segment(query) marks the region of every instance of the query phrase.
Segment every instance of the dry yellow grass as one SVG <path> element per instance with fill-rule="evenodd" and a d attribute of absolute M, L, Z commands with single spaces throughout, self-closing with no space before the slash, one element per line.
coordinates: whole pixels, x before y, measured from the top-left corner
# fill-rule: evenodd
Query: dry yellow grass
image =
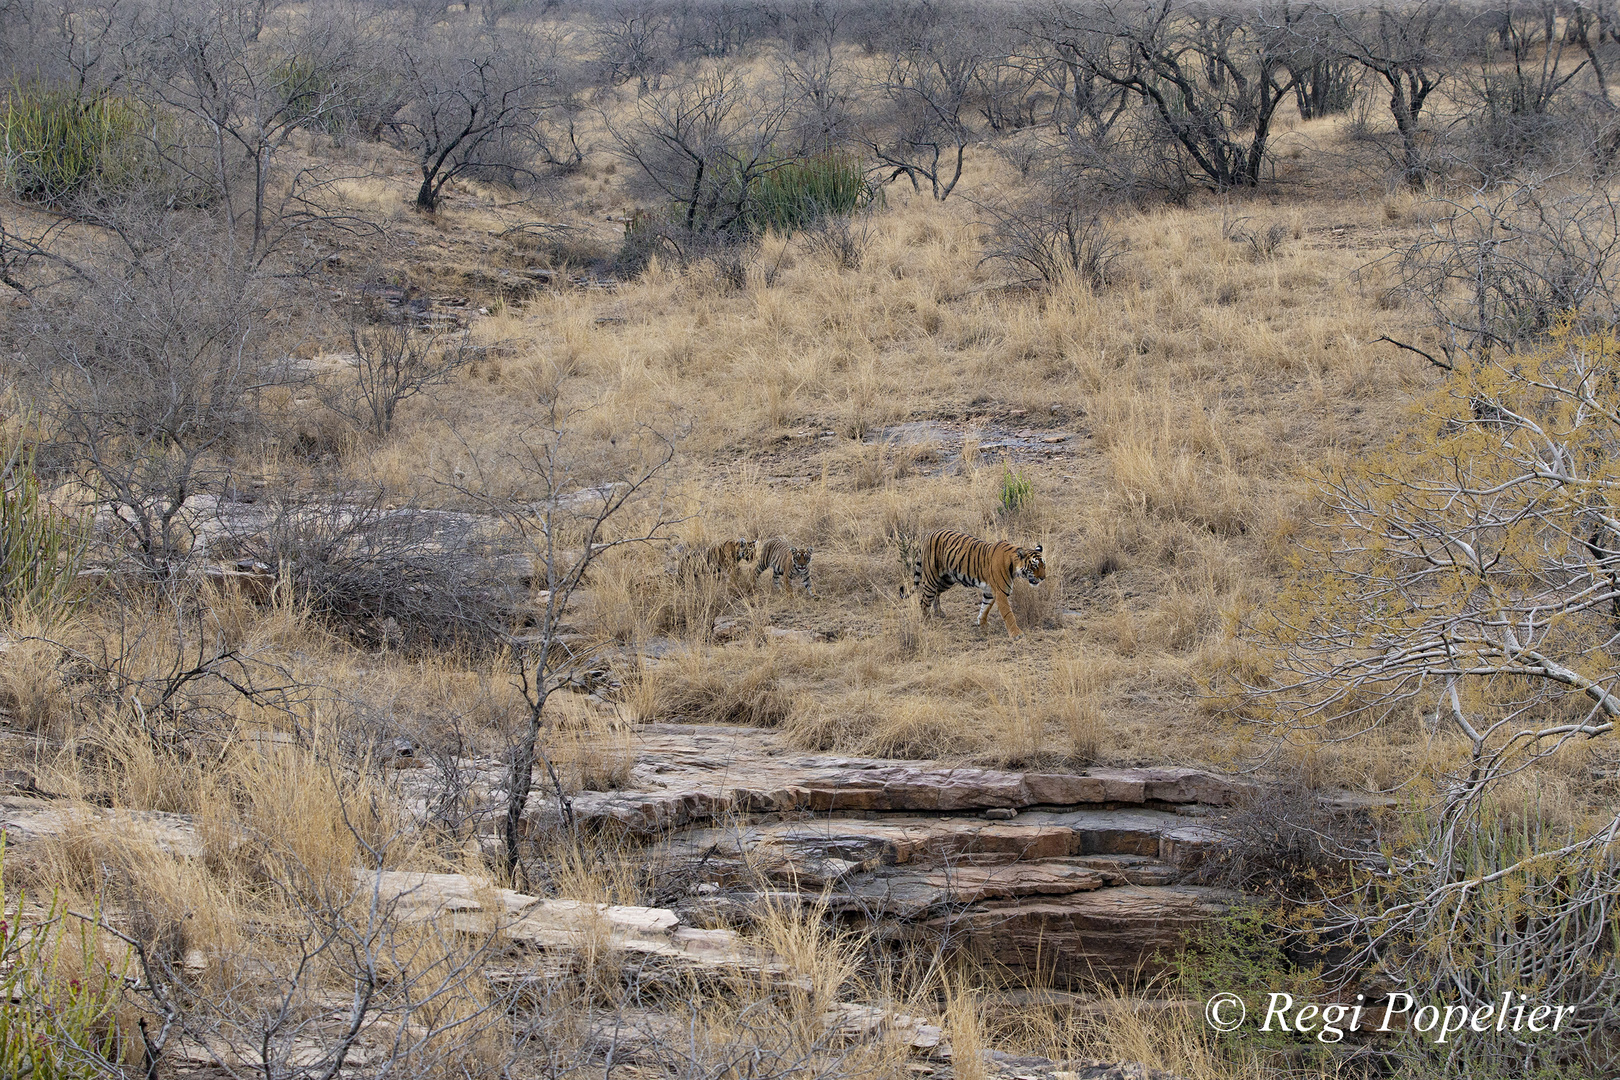
<path fill-rule="evenodd" d="M 978 258 L 971 204 L 934 204 L 893 188 L 860 270 L 849 270 L 780 237 L 760 249 L 745 288 L 733 288 L 702 267 L 659 267 L 610 293 L 582 289 L 547 293 L 489 325 L 518 355 L 443 394 L 366 462 L 399 484 L 453 466 L 455 441 L 493 446 L 523 424 L 532 404 L 527 387 L 567 370 L 570 396 L 593 405 L 590 437 L 606 439 L 677 415 L 691 426 L 678 449 L 686 537 L 784 534 L 815 544 L 816 601 L 762 594 L 705 599 L 682 619 L 653 553 L 604 565 L 589 604 L 596 631 L 617 641 L 645 641 L 721 614 L 743 619 L 757 650 L 767 628 L 812 630 L 833 640 L 819 647 L 777 649 L 747 662 L 694 658 L 738 677 L 753 663 L 779 673 L 811 743 L 840 746 L 838 731 L 860 732 L 864 750 L 977 753 L 991 743 L 931 730 L 972 720 L 1020 729 L 1014 744 L 1063 756 L 1068 726 L 1050 722 L 1038 737 L 1004 685 L 1057 667 L 1076 645 L 1119 667 L 1119 678 L 1086 694 L 1100 760 L 1138 762 L 1149 730 L 1156 757 L 1224 760 L 1232 742 L 1195 708 L 1199 669 L 1222 656 L 1223 615 L 1264 599 L 1309 496 L 1297 479 L 1303 467 L 1377 442 L 1408 390 L 1429 378 L 1417 365 L 1369 345 L 1391 318 L 1378 308 L 1377 238 L 1401 235 L 1377 200 L 1279 205 L 1220 201 L 1123 215 L 1117 225 L 1132 248 L 1124 281 L 1097 294 L 1078 286 L 1041 294 L 1004 290 Z M 1014 602 L 1034 631 L 1020 647 L 969 628 L 972 598 L 946 593 L 946 622 L 901 632 L 895 594 L 902 572 L 889 538 L 898 530 L 941 526 L 1042 542 L 1052 554 L 1054 581 L 1040 594 L 1020 587 Z M 1069 441 L 1012 451 L 1037 493 L 1031 509 L 1004 517 L 997 502 L 1004 450 L 982 450 L 1026 427 L 1070 434 Z M 1270 259 L 1223 237 L 1223 218 L 1283 223 L 1288 238 Z M 1003 182 L 994 163 L 981 157 L 964 184 Z M 964 691 L 957 668 L 1001 672 Z M 937 655 L 920 658 L 900 640 L 913 637 Z"/>
<path fill-rule="evenodd" d="M 707 265 L 659 265 L 611 290 L 560 286 L 523 303 L 479 295 L 492 312 L 472 328 L 491 353 L 452 385 L 406 403 L 388 440 L 361 440 L 306 399 L 278 402 L 291 434 L 339 457 L 348 476 L 454 504 L 444 482 L 543 419 L 554 386 L 579 413 L 581 454 L 603 453 L 643 424 L 680 434 L 666 511 L 683 541 L 780 534 L 814 545 L 815 597 L 769 591 L 769 578 L 683 585 L 658 546 L 618 550 L 599 563 L 568 620 L 583 640 L 660 653 L 615 661 L 626 689 L 616 716 L 567 694 L 550 702 L 547 753 L 570 789 L 618 786 L 629 772 L 627 721 L 666 719 L 780 725 L 807 748 L 1010 764 L 1237 762 L 1249 749 L 1202 679 L 1243 657 L 1230 635 L 1233 617 L 1269 596 L 1311 502 L 1303 470 L 1380 443 L 1429 371 L 1372 343 L 1406 317 L 1379 305 L 1388 284 L 1372 261 L 1423 225 L 1424 208 L 1410 196 L 1321 187 L 1281 200 L 1200 197 L 1187 207 L 1120 211 L 1114 225 L 1130 246 L 1118 283 L 1106 288 L 1011 289 L 980 256 L 975 208 L 961 197 L 941 205 L 892 185 L 858 270 L 792 239 L 773 236 L 751 255 L 741 288 Z M 18 622 L 0 669 L 0 702 L 17 726 L 44 738 L 26 752 L 42 783 L 86 811 L 90 801 L 196 815 L 205 855 L 185 861 L 87 822 L 7 872 L 87 898 L 119 881 L 118 903 L 147 907 L 179 951 L 200 950 L 224 984 L 248 952 L 275 960 L 254 921 L 288 916 L 261 888 L 267 880 L 348 884 L 355 864 L 448 869 L 471 857 L 466 847 L 404 830 L 397 798 L 369 773 L 333 764 L 385 729 L 472 755 L 508 747 L 524 705 L 508 679 L 510 659 L 367 654 L 333 639 L 292 606 L 258 610 L 238 596 L 211 595 L 192 629 L 281 666 L 300 696 L 271 708 L 187 698 L 215 710 L 206 761 L 170 751 L 130 706 L 180 658 L 174 636 L 131 629 L 174 616 L 92 606 L 59 634 L 67 645 L 134 686 L 119 702 Z M 1012 601 L 1026 637 L 971 626 L 977 597 L 951 589 L 939 621 L 897 597 L 903 574 L 894 538 L 939 527 L 1044 544 L 1052 572 L 1040 592 L 1018 584 Z M 465 183 L 432 223 L 405 211 L 412 179 L 397 160 L 343 195 L 390 225 L 396 246 L 364 256 L 419 285 L 464 288 L 503 219 L 496 189 Z M 763 988 L 693 1019 L 711 1049 L 780 1021 L 783 1054 L 815 1046 L 822 1012 L 854 980 L 851 943 L 831 940 L 812 910 L 764 918 L 760 941 L 790 959 L 808 988 L 784 1005 Z M 1260 1074 L 1258 1064 L 1227 1059 L 1195 1021 L 1177 1013 L 1145 1015 L 1120 1004 L 1095 1023 L 1024 1031 L 1029 1052 L 1140 1060 L 1199 1080 Z M 1356 745 L 1298 746 L 1284 766 L 1313 784 L 1385 789 L 1458 760 L 1458 742 L 1415 723 Z M 548 857 L 557 894 L 608 904 L 645 901 L 645 880 L 634 860 L 565 849 Z M 967 975 L 926 983 L 973 1076 L 976 1045 L 1009 1045 Z M 586 223 L 625 201 L 614 173 L 595 164 L 561 187 L 555 212 Z M 1287 239 L 1266 259 L 1224 235 L 1233 218 L 1283 226 Z M 1524 795 L 1572 801 L 1584 760 L 1573 751 Z M 258 471 L 273 482 L 306 483 L 308 466 L 284 446 L 269 449 Z M 1007 166 L 980 152 L 962 183 L 967 195 L 1013 180 Z M 1009 514 L 998 497 L 1007 465 L 1029 478 L 1034 502 Z M 589 995 L 609 995 L 614 956 L 592 957 Z M 1287 137 L 1333 143 L 1333 123 L 1295 124 Z M 581 230 L 611 242 L 614 226 Z"/>

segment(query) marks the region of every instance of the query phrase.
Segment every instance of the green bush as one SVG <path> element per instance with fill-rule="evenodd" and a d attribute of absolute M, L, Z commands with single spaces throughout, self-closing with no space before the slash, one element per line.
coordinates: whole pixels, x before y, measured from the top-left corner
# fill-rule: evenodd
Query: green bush
<path fill-rule="evenodd" d="M 9 614 L 20 607 L 49 622 L 63 611 L 83 561 L 89 532 L 88 522 L 74 521 L 42 500 L 38 477 L 33 468 L 34 454 L 19 440 L 0 439 L 0 614 Z"/>
<path fill-rule="evenodd" d="M 125 99 L 108 94 L 86 99 L 67 89 L 16 85 L 7 96 L 0 138 L 0 176 L 17 197 L 54 205 L 64 204 L 95 189 L 115 189 L 140 175 L 143 155 L 138 133 L 142 126 L 139 110 Z"/>
<path fill-rule="evenodd" d="M 119 1039 L 113 1016 L 124 972 L 97 960 L 95 922 L 70 916 L 60 898 L 55 896 L 42 912 L 30 912 L 25 919 L 24 895 L 10 900 L 0 882 L 0 1076 L 47 1080 L 65 1080 L 118 1075 Z M 0 866 L 5 852 L 0 845 Z"/>
<path fill-rule="evenodd" d="M 337 77 L 319 63 L 306 57 L 293 55 L 276 67 L 273 74 L 277 87 L 290 115 L 297 118 L 298 127 L 335 134 L 355 127 L 359 122 L 359 107 L 352 94 L 344 93 Z"/>
<path fill-rule="evenodd" d="M 1004 463 L 1000 494 L 1000 502 L 1004 514 L 1015 514 L 1033 503 L 1034 494 L 1032 482 L 1020 471 L 1015 470 L 1008 464 Z"/>
<path fill-rule="evenodd" d="M 859 159 L 852 155 L 829 152 L 788 164 L 766 174 L 758 182 L 752 197 L 748 223 L 750 232 L 760 233 L 771 230 L 788 234 L 827 216 L 850 214 L 870 204 L 874 196 L 874 188 L 867 180 Z"/>
<path fill-rule="evenodd" d="M 274 77 L 283 100 L 295 111 L 314 111 L 318 109 L 322 97 L 330 90 L 330 80 L 324 77 L 318 64 L 311 60 L 297 56 L 292 56 L 280 64 L 274 71 Z"/>
<path fill-rule="evenodd" d="M 769 172 L 748 177 L 736 172 L 692 214 L 678 202 L 650 210 L 638 210 L 626 223 L 622 244 L 612 263 L 612 271 L 627 278 L 639 274 L 655 254 L 664 253 L 683 263 L 704 256 L 721 257 L 731 249 L 730 265 L 736 266 L 733 249 L 766 232 L 788 233 L 830 218 L 845 217 L 871 204 L 877 191 L 866 179 L 858 158 L 833 152 L 787 163 Z"/>

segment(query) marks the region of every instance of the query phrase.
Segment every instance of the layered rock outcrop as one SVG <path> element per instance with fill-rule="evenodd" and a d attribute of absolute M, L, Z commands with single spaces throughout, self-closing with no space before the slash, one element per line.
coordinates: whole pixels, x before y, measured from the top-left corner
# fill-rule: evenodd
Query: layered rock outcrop
<path fill-rule="evenodd" d="M 636 730 L 628 781 L 622 790 L 581 792 L 568 799 L 570 815 L 581 827 L 625 831 L 656 842 L 661 866 L 689 892 L 676 906 L 694 921 L 731 922 L 760 900 L 809 899 L 883 937 L 922 944 L 947 939 L 1003 966 L 1077 982 L 1101 976 L 1128 983 L 1156 973 L 1199 924 L 1225 911 L 1231 894 L 1187 882 L 1191 872 L 1223 842 L 1209 815 L 1246 797 L 1254 785 L 1194 768 L 1093 769 L 1071 772 L 960 767 L 937 761 L 900 761 L 801 752 L 772 730 L 651 723 Z M 531 827 L 541 831 L 561 824 L 559 804 L 552 798 L 531 809 Z"/>

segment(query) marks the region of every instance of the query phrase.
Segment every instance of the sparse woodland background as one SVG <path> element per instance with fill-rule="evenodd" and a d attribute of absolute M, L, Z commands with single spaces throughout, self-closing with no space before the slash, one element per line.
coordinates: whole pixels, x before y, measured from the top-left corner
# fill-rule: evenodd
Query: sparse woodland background
<path fill-rule="evenodd" d="M 40 1076 L 169 1076 L 187 1039 L 266 1077 L 596 1075 L 588 1019 L 627 1007 L 610 960 L 539 995 L 491 984 L 477 944 L 378 907 L 355 870 L 447 870 L 581 901 L 655 902 L 659 881 L 636 851 L 601 838 L 523 832 L 530 802 L 624 782 L 631 725 L 657 719 L 778 725 L 804 748 L 1006 765 L 1199 764 L 1256 771 L 1277 793 L 1236 823 L 1224 880 L 1257 896 L 1268 935 L 1299 931 L 1302 952 L 1253 952 L 1238 923 L 1166 997 L 1219 977 L 1332 983 L 1332 966 L 1481 1001 L 1512 988 L 1583 1006 L 1576 1035 L 1527 1047 L 1504 1039 L 1346 1062 L 1313 1043 L 1264 1048 L 1215 1040 L 1194 1016 L 1107 1008 L 1086 1024 L 1042 1024 L 981 1006 L 965 969 L 882 970 L 813 912 L 772 912 L 753 931 L 804 968 L 803 992 L 692 990 L 692 1031 L 670 1075 L 741 1076 L 732 1048 L 750 1046 L 755 1077 L 904 1072 L 903 1059 L 835 1048 L 815 1020 L 851 993 L 945 1015 L 959 1042 L 1140 1060 L 1188 1075 L 1611 1075 L 1620 1002 L 1615 959 L 1620 483 L 1618 9 L 1598 3 L 839 3 L 817 0 L 438 3 L 0 0 L 0 467 L 0 698 L 5 776 L 72 806 L 190 815 L 205 843 L 195 858 L 95 824 L 5 856 L 0 988 L 51 1009 L 0 1008 L 0 1064 Z M 1046 546 L 1048 586 L 1013 594 L 1024 640 L 970 626 L 975 599 L 953 589 L 939 622 L 898 601 L 905 544 L 937 526 Z M 678 546 L 780 534 L 814 545 L 815 597 L 672 575 Z M 509 771 L 504 817 L 473 819 L 452 782 L 426 806 L 405 804 L 387 766 L 403 751 L 447 765 L 476 755 Z M 1397 804 L 1349 825 L 1321 800 L 1346 789 Z M 349 1054 L 376 1030 L 394 1033 L 386 1057 Z"/>

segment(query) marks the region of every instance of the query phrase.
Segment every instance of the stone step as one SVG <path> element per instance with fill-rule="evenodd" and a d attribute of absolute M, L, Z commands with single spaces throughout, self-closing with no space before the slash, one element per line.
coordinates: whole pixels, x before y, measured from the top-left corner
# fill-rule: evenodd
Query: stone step
<path fill-rule="evenodd" d="M 1102 873 L 1108 885 L 1128 884 L 1149 886 L 1171 884 L 1180 879 L 1182 873 L 1177 868 L 1148 857 L 1136 855 L 1092 855 L 1074 858 L 1073 862 Z"/>
<path fill-rule="evenodd" d="M 1223 915 L 1237 896 L 1229 891 L 1188 885 L 1143 886 L 1126 885 L 1052 897 L 1027 898 L 976 904 L 964 911 L 949 912 L 911 926 L 921 942 L 953 940 L 982 960 L 1012 971 L 1047 973 L 1060 984 L 1083 985 L 1103 976 L 1129 986 L 1160 974 L 1197 928 Z"/>
<path fill-rule="evenodd" d="M 572 800 L 575 817 L 586 822 L 615 823 L 636 833 L 647 834 L 738 816 L 801 813 L 974 813 L 990 810 L 1160 804 L 1231 805 L 1253 790 L 1255 785 L 1194 768 L 1089 769 L 1071 773 L 960 767 L 937 761 L 906 762 L 796 751 L 779 733 L 770 730 L 713 725 L 646 724 L 637 729 L 633 746 L 636 761 L 624 790 L 580 793 Z M 536 816 L 555 816 L 555 807 L 537 799 Z"/>
<path fill-rule="evenodd" d="M 114 809 L 29 797 L 0 797 L 0 838 L 9 848 L 20 848 L 39 839 L 58 839 L 74 833 L 101 838 L 111 844 L 134 841 L 149 841 L 162 851 L 180 857 L 196 857 L 204 854 L 204 845 L 190 816 L 164 812 Z"/>
<path fill-rule="evenodd" d="M 849 880 L 829 896 L 828 909 L 837 913 L 858 912 L 871 916 L 884 915 L 906 920 L 917 919 L 944 907 L 1033 896 L 1064 895 L 1103 888 L 1109 884 L 1102 873 L 1069 860 L 1045 860 L 985 866 L 969 864 L 933 868 L 885 867 Z"/>
<path fill-rule="evenodd" d="M 576 821 L 647 838 L 689 925 L 747 924 L 762 907 L 824 902 L 841 920 L 918 949 L 963 946 L 1006 968 L 1080 982 L 1095 974 L 1128 984 L 1185 945 L 1194 927 L 1225 912 L 1230 895 L 1181 882 L 1223 840 L 1210 808 L 1234 805 L 1256 785 L 1192 768 L 1094 768 L 1069 772 L 965 767 L 942 761 L 899 761 L 804 752 L 777 731 L 729 726 L 649 724 L 634 729 L 630 775 L 622 790 L 581 792 L 569 797 Z M 497 806 L 504 775 L 493 762 L 472 771 L 475 797 Z M 525 820 L 532 836 L 558 825 L 557 799 L 536 799 Z M 420 768 L 399 781 L 408 798 L 433 777 Z"/>
<path fill-rule="evenodd" d="M 362 890 L 373 891 L 380 902 L 408 921 L 443 921 L 458 932 L 473 935 L 497 935 L 508 941 L 555 952 L 578 953 L 605 946 L 640 957 L 666 959 L 684 967 L 751 971 L 779 975 L 785 970 L 780 960 L 750 945 L 731 929 L 701 929 L 683 923 L 674 911 L 662 908 L 582 903 L 574 900 L 540 898 L 468 879 L 465 875 L 399 871 L 355 870 L 355 878 Z"/>
<path fill-rule="evenodd" d="M 975 865 L 1013 864 L 1024 866 L 1036 861 L 1085 856 L 1140 860 L 1129 864 L 1107 863 L 1096 868 L 1106 884 L 1130 882 L 1138 872 L 1142 884 L 1160 884 L 1199 863 L 1220 841 L 1220 834 L 1209 826 L 1153 809 L 1106 810 L 1090 810 L 1026 813 L 1011 821 L 992 822 L 971 818 L 899 816 L 874 819 L 835 817 L 687 829 L 661 844 L 660 853 L 668 862 L 689 865 L 701 860 L 715 882 L 748 884 L 760 877 L 817 889 L 886 866 L 948 867 L 970 862 Z"/>

